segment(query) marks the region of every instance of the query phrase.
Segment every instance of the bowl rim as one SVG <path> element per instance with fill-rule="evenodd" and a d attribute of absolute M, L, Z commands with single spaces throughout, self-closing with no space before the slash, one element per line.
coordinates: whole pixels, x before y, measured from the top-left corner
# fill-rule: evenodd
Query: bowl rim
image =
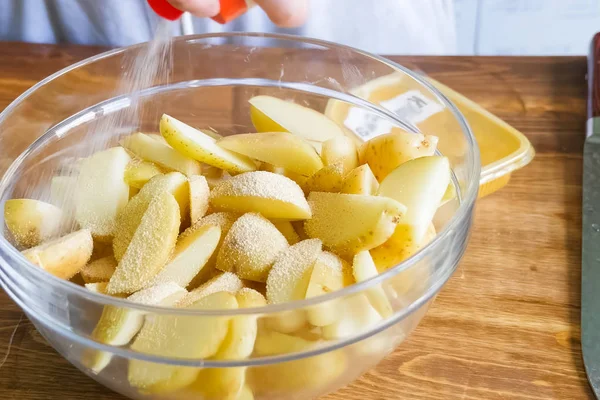
<path fill-rule="evenodd" d="M 386 58 L 353 47 L 322 40 L 287 34 L 275 34 L 251 32 L 229 32 L 179 36 L 172 38 L 172 42 L 197 42 L 212 38 L 264 38 L 305 44 L 323 47 L 327 49 L 342 49 L 376 61 L 394 70 L 403 72 L 427 89 L 450 110 L 458 123 L 468 144 L 467 155 L 468 166 L 473 173 L 473 177 L 467 184 L 463 196 L 459 188 L 459 197 L 460 203 L 455 213 L 434 239 L 411 256 L 395 266 L 369 279 L 330 293 L 308 299 L 297 300 L 280 304 L 271 304 L 266 306 L 228 310 L 199 310 L 138 304 L 124 299 L 93 292 L 72 282 L 57 277 L 31 263 L 13 246 L 8 241 L 4 235 L 0 235 L 0 247 L 13 258 L 22 262 L 34 276 L 38 275 L 69 295 L 75 295 L 95 302 L 101 305 L 138 310 L 144 313 L 197 316 L 230 316 L 279 313 L 308 307 L 365 290 L 386 280 L 409 268 L 427 256 L 438 243 L 452 235 L 456 227 L 469 218 L 478 194 L 480 167 L 478 146 L 469 125 L 460 111 L 448 98 L 425 79 L 407 68 Z M 37 90 L 49 82 L 82 66 L 123 53 L 146 46 L 148 42 L 107 51 L 77 62 L 50 75 L 34 85 L 19 96 L 0 113 L 0 123 L 23 101 Z M 431 298 L 441 286 L 434 282 L 420 298 Z M 444 274 L 443 284 L 452 274 Z M 28 151 L 29 147 L 13 163 L 17 161 Z M 417 300 L 404 309 L 410 308 Z"/>

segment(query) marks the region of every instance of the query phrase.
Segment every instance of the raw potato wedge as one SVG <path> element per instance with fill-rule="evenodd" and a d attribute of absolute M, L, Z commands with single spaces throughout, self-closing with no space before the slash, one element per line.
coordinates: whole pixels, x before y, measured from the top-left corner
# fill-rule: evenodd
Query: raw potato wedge
<path fill-rule="evenodd" d="M 161 119 L 160 124 L 160 130 L 162 135 L 172 147 L 188 157 L 224 170 L 234 174 L 256 170 L 256 164 L 249 158 L 240 154 L 236 154 L 217 145 L 215 139 L 196 129 L 170 116 L 164 114 Z"/>
<path fill-rule="evenodd" d="M 57 239 L 52 240 L 27 250 L 22 253 L 29 261 L 45 270 L 55 276 L 68 280 L 78 273 L 87 263 L 92 255 L 93 247 L 93 241 L 90 230 L 86 229 L 82 229 Z"/>
<path fill-rule="evenodd" d="M 127 166 L 125 171 L 124 180 L 130 187 L 140 189 L 153 177 L 163 173 L 163 170 L 154 163 L 137 159 L 131 161 Z"/>
<path fill-rule="evenodd" d="M 132 293 L 145 287 L 166 264 L 176 244 L 180 222 L 180 215 L 178 203 L 170 193 L 164 192 L 153 199 L 145 212 L 125 253 L 119 262 L 116 270 L 109 282 L 107 289 L 108 294 Z"/>
<path fill-rule="evenodd" d="M 355 255 L 352 268 L 354 277 L 357 283 L 367 280 L 378 275 L 378 271 L 372 258 L 368 251 L 364 251 Z M 393 310 L 384 290 L 380 285 L 374 285 L 374 286 L 366 290 L 365 293 L 371 304 L 383 318 L 388 318 L 393 314 Z"/>
<path fill-rule="evenodd" d="M 143 353 L 175 358 L 198 359 L 212 357 L 218 350 L 228 331 L 229 317 L 221 316 L 191 316 L 159 315 L 152 319 L 148 319 L 132 344 L 130 349 Z M 198 368 L 174 366 L 133 359 L 129 361 L 128 381 L 134 387 L 157 393 L 176 390 L 188 385 L 195 380 L 199 372 Z M 225 292 L 219 292 L 206 296 L 187 308 L 201 310 L 234 309 L 238 307 L 235 295 Z"/>
<path fill-rule="evenodd" d="M 381 184 L 379 190 L 379 195 L 389 197 L 401 202 L 407 206 L 407 211 L 400 220 L 392 237 L 378 249 L 374 249 L 372 255 L 379 269 L 386 269 L 398 263 L 418 249 L 450 183 L 450 167 L 447 157 L 429 156 L 419 158 L 406 162 L 394 170 Z"/>
<path fill-rule="evenodd" d="M 27 247 L 35 246 L 52 237 L 59 233 L 63 218 L 63 214 L 61 209 L 51 204 L 36 200 L 28 199 L 12 199 L 6 201 L 4 208 L 4 219 L 7 227 L 18 246 Z"/>
<path fill-rule="evenodd" d="M 370 249 L 381 245 L 393 234 L 397 224 L 406 211 L 406 207 L 394 200 L 386 197 L 346 194 L 316 192 L 311 192 L 308 198 L 313 214 L 313 218 L 304 222 L 304 229 L 309 237 L 322 239 L 324 245 L 342 256 L 346 255 L 351 256 L 361 251 Z"/>
<path fill-rule="evenodd" d="M 278 255 L 288 247 L 288 241 L 271 222 L 259 214 L 251 213 L 246 213 L 236 220 L 225 238 L 218 254 L 216 268 L 222 271 L 235 272 L 240 278 L 260 282 L 266 282 L 270 270 Z"/>
<path fill-rule="evenodd" d="M 236 293 L 243 287 L 243 283 L 237 275 L 229 272 L 223 272 L 209 280 L 197 288 L 189 292 L 177 305 L 179 307 L 187 307 L 197 302 L 201 299 L 214 293 L 221 292 Z"/>
<path fill-rule="evenodd" d="M 126 205 L 129 199 L 129 187 L 124 180 L 125 169 L 130 161 L 130 155 L 122 148 L 117 147 L 95 153 L 82 161 L 74 195 L 75 207 L 75 219 L 82 228 L 89 229 L 94 237 L 100 240 L 109 241 L 114 234 L 117 215 Z"/>
<path fill-rule="evenodd" d="M 212 190 L 210 199 L 211 205 L 219 209 L 238 212 L 257 212 L 268 218 L 274 218 L 288 220 L 297 220 L 311 218 L 311 212 L 302 190 L 296 183 L 284 176 L 264 171 L 257 171 L 237 175 L 221 183 Z"/>
<path fill-rule="evenodd" d="M 209 225 L 205 225 L 192 230 L 188 230 L 179 237 L 170 261 L 165 265 L 151 281 L 151 286 L 161 283 L 173 282 L 182 287 L 187 287 L 194 277 L 199 274 L 210 258 L 218 245 L 221 234 L 221 230 L 219 226 Z"/>
<path fill-rule="evenodd" d="M 267 282 L 267 298 L 270 304 L 277 304 L 304 299 L 311 275 L 313 266 L 321 251 L 322 244 L 320 240 L 316 239 L 309 239 L 298 243 L 290 247 L 279 256 L 268 275 Z"/>
<path fill-rule="evenodd" d="M 186 156 L 185 153 L 181 153 L 168 145 L 150 137 L 142 133 L 137 133 L 125 138 L 121 141 L 121 145 L 141 159 L 155 163 L 168 170 L 177 171 L 187 176 L 197 175 L 201 173 L 200 164 L 195 160 Z"/>
<path fill-rule="evenodd" d="M 204 176 L 197 175 L 190 177 L 189 181 L 190 203 L 190 216 L 192 225 L 202 218 L 207 212 L 209 205 L 209 201 L 210 189 L 207 180 Z"/>
<path fill-rule="evenodd" d="M 115 307 L 111 306 L 105 306 L 101 316 L 92 334 L 93 339 L 99 342 L 115 346 L 122 346 L 128 344 L 139 331 L 143 325 L 144 319 L 144 314 L 135 310 Z M 131 295 L 127 299 L 135 303 L 147 305 L 158 305 L 168 307 L 172 306 L 184 296 L 187 292 L 182 288 L 174 283 L 165 283 L 144 289 Z M 92 351 L 86 355 L 85 362 L 86 366 L 97 374 L 107 366 L 112 357 L 111 353 L 96 351 Z"/>
<path fill-rule="evenodd" d="M 324 167 L 309 178 L 304 185 L 305 191 L 308 193 L 315 191 L 316 192 L 340 192 L 343 185 L 345 172 L 343 163 L 340 162 L 335 164 Z"/>
<path fill-rule="evenodd" d="M 257 334 L 257 317 L 253 315 L 243 315 L 232 317 L 229 324 L 229 330 L 219 350 L 215 356 L 215 359 L 232 360 L 239 360 L 247 358 L 252 354 Z M 239 308 L 250 308 L 266 306 L 267 304 L 265 297 L 257 291 L 247 288 L 243 288 L 235 295 Z"/>
<path fill-rule="evenodd" d="M 254 159 L 271 164 L 302 175 L 310 176 L 323 167 L 321 159 L 312 146 L 301 138 L 286 132 L 267 132 L 259 134 L 241 134 L 225 137 L 216 143 L 221 147 L 242 154 Z"/>
<path fill-rule="evenodd" d="M 379 187 L 379 183 L 370 168 L 368 164 L 364 164 L 349 172 L 345 177 L 340 193 L 370 195 L 376 195 Z"/>
<path fill-rule="evenodd" d="M 319 389 L 330 385 L 340 377 L 348 367 L 348 361 L 343 350 L 336 350 L 315 356 L 299 359 L 299 360 L 253 367 L 249 369 L 247 379 L 256 394 L 274 398 L 288 398 L 293 395 L 297 398 L 314 398 L 318 393 Z M 256 354 L 262 356 L 270 356 L 307 351 L 314 349 L 318 346 L 318 342 L 313 342 L 297 337 L 275 332 L 264 331 L 258 335 L 256 345 Z"/>
<path fill-rule="evenodd" d="M 361 164 L 367 163 L 380 183 L 389 173 L 403 163 L 419 157 L 434 155 L 437 145 L 439 139 L 435 136 L 402 132 L 394 132 L 378 136 L 364 143 L 361 150 Z"/>
<path fill-rule="evenodd" d="M 269 96 L 261 95 L 252 98 L 248 101 L 251 105 L 250 114 L 253 123 L 258 132 L 289 132 L 306 139 L 318 142 L 323 142 L 337 136 L 345 136 L 342 128 L 326 116 L 312 109 L 290 102 Z"/>
<path fill-rule="evenodd" d="M 117 265 L 116 261 L 112 255 L 92 261 L 81 269 L 80 273 L 83 280 L 86 283 L 108 282 L 116 269 Z"/>
<path fill-rule="evenodd" d="M 352 272 L 350 267 L 345 261 L 334 254 L 329 252 L 322 252 L 315 262 L 306 293 L 306 298 L 310 298 L 320 296 L 335 291 L 339 290 L 353 283 Z M 310 323 L 315 326 L 324 326 L 332 324 L 339 318 L 338 299 L 333 299 L 326 302 L 307 308 L 307 316 Z"/>
<path fill-rule="evenodd" d="M 321 153 L 321 157 L 325 165 L 331 165 L 342 162 L 345 172 L 350 171 L 358 167 L 359 163 L 358 158 L 358 154 L 355 142 L 347 136 L 338 136 L 328 140 L 323 143 Z"/>
<path fill-rule="evenodd" d="M 369 300 L 364 294 L 360 293 L 343 299 L 338 303 L 341 307 L 338 307 L 339 316 L 337 321 L 333 324 L 322 327 L 321 330 L 323 338 L 327 340 L 335 340 L 347 338 L 364 332 L 370 329 L 375 325 L 382 321 L 381 315 L 374 309 Z"/>
<path fill-rule="evenodd" d="M 164 193 L 171 193 L 175 198 L 179 205 L 181 221 L 184 221 L 189 214 L 189 186 L 187 178 L 179 172 L 173 172 L 163 175 L 159 175 L 152 178 L 140 191 L 136 196 L 134 196 L 119 214 L 117 218 L 117 227 L 113 241 L 113 247 L 115 259 L 120 261 L 128 247 L 149 205 L 154 198 Z"/>
<path fill-rule="evenodd" d="M 272 223 L 281 233 L 287 240 L 289 245 L 293 245 L 299 242 L 301 239 L 290 221 L 283 221 L 273 220 Z"/>
<path fill-rule="evenodd" d="M 246 367 L 229 367 L 227 368 L 206 368 L 200 370 L 194 383 L 184 390 L 184 392 L 192 392 L 201 394 L 203 400 L 241 400 L 240 395 L 245 386 L 246 376 Z M 184 398 L 192 398 L 185 395 Z"/>

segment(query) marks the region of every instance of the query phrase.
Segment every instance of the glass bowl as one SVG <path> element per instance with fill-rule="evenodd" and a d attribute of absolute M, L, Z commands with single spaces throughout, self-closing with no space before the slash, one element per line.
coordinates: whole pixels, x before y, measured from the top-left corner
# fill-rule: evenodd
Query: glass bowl
<path fill-rule="evenodd" d="M 323 112 L 331 102 L 342 102 L 356 110 L 346 127 L 348 135 L 360 136 L 360 126 L 391 126 L 411 132 L 419 131 L 410 121 L 354 94 L 351 89 L 395 72 L 410 80 L 442 116 L 435 132 L 441 139 L 437 150 L 450 159 L 456 196 L 438 209 L 434 222 L 438 235 L 428 244 L 400 264 L 364 282 L 316 298 L 259 308 L 205 311 L 140 305 L 90 291 L 72 282 L 61 280 L 30 264 L 3 234 L 0 238 L 0 284 L 57 351 L 79 369 L 112 390 L 136 399 L 307 399 L 338 390 L 378 363 L 408 336 L 424 316 L 429 305 L 456 268 L 467 246 L 480 174 L 478 150 L 468 126 L 456 107 L 428 82 L 390 60 L 344 46 L 326 42 L 281 35 L 231 33 L 174 38 L 171 51 L 174 62 L 170 74 L 149 81 L 133 93 L 125 83 L 123 67 L 147 50 L 143 45 L 109 51 L 70 66 L 41 81 L 18 98 L 0 114 L 0 204 L 10 198 L 26 197 L 49 200 L 49 180 L 63 169 L 66 161 L 87 154 L 89 129 L 94 129 L 106 146 L 116 145 L 120 136 L 137 130 L 156 133 L 161 113 L 167 113 L 197 128 L 212 128 L 224 135 L 253 131 L 247 99 L 262 93 L 290 100 Z M 256 327 L 258 334 L 252 355 L 240 359 L 194 358 L 178 353 L 163 354 L 154 348 L 132 348 L 130 342 L 111 345 L 103 342 L 93 330 L 103 313 L 123 314 L 135 324 L 155 322 L 189 327 L 185 332 L 201 332 L 242 321 Z M 312 326 L 306 317 L 316 309 L 334 311 L 338 319 L 334 327 Z M 393 309 L 385 317 L 374 311 L 366 297 L 375 290 L 384 292 Z M 109 132 L 97 132 L 108 120 L 128 111 L 133 116 Z M 406 112 L 413 106 L 410 98 L 405 101 Z M 138 113 L 132 112 L 134 104 L 139 104 Z"/>

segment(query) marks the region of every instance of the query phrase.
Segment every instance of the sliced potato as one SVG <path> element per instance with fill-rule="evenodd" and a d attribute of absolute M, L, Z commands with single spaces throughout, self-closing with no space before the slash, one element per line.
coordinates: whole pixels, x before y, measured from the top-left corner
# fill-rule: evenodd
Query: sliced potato
<path fill-rule="evenodd" d="M 165 266 L 176 244 L 180 222 L 180 216 L 178 203 L 170 193 L 165 192 L 156 196 L 150 203 L 132 239 L 109 282 L 107 289 L 108 294 L 132 293 L 148 285 L 159 271 Z"/>
<path fill-rule="evenodd" d="M 206 214 L 209 204 L 210 189 L 207 180 L 204 176 L 196 175 L 189 178 L 190 208 L 191 224 L 195 223 Z"/>
<path fill-rule="evenodd" d="M 289 311 L 279 312 L 264 319 L 264 326 L 268 329 L 278 332 L 289 334 L 297 332 L 301 330 L 307 326 L 307 314 L 305 310 L 291 310 Z"/>
<path fill-rule="evenodd" d="M 301 240 L 300 237 L 294 228 L 291 222 L 287 221 L 273 220 L 272 223 L 281 233 L 287 240 L 289 245 L 293 245 L 297 243 Z"/>
<path fill-rule="evenodd" d="M 406 208 L 395 200 L 384 197 L 348 194 L 311 192 L 308 199 L 313 213 L 313 218 L 305 222 L 304 229 L 309 237 L 322 239 L 324 245 L 341 255 L 353 255 L 361 251 L 376 247 L 385 242 L 394 232 L 396 226 L 402 215 L 406 212 Z"/>
<path fill-rule="evenodd" d="M 330 325 L 325 326 L 321 328 L 323 338 L 329 340 L 335 340 L 348 338 L 358 334 L 363 333 L 382 321 L 382 317 L 373 307 L 366 296 L 361 292 L 340 300 L 338 310 L 339 315 L 337 321 Z"/>
<path fill-rule="evenodd" d="M 130 187 L 140 189 L 153 177 L 156 175 L 162 174 L 164 171 L 154 163 L 137 159 L 131 161 L 127 166 L 125 171 L 124 180 Z"/>
<path fill-rule="evenodd" d="M 304 188 L 307 193 L 314 192 L 340 192 L 344 182 L 344 166 L 342 162 L 324 167 L 309 178 L 305 183 Z"/>
<path fill-rule="evenodd" d="M 171 147 L 142 133 L 136 133 L 125 138 L 121 141 L 121 145 L 141 159 L 155 163 L 168 170 L 177 171 L 187 176 L 197 175 L 200 174 L 200 164 L 195 160 L 177 151 Z"/>
<path fill-rule="evenodd" d="M 116 261 L 112 255 L 92 261 L 88 264 L 82 268 L 80 272 L 81 276 L 85 283 L 108 282 L 116 269 L 117 265 Z"/>
<path fill-rule="evenodd" d="M 257 317 L 253 315 L 243 315 L 232 317 L 229 324 L 229 330 L 219 350 L 215 356 L 216 359 L 231 360 L 239 360 L 247 358 L 252 354 L 257 334 Z M 243 288 L 235 295 L 239 308 L 250 308 L 266 306 L 267 302 L 264 296 L 255 290 L 247 288 Z"/>
<path fill-rule="evenodd" d="M 386 269 L 396 264 L 412 254 L 419 248 L 445 193 L 450 182 L 450 167 L 447 158 L 435 156 L 416 158 L 403 164 L 393 171 L 381 184 L 379 190 L 379 195 L 389 197 L 401 202 L 407 206 L 408 210 L 401 218 L 392 237 L 379 248 L 373 250 L 372 255 L 379 269 Z"/>
<path fill-rule="evenodd" d="M 82 161 L 74 196 L 75 206 L 75 219 L 82 228 L 89 229 L 94 237 L 100 240 L 110 240 L 114 234 L 117 215 L 126 205 L 129 199 L 129 187 L 124 180 L 125 169 L 130 161 L 130 157 L 124 149 L 118 147 L 98 152 Z"/>
<path fill-rule="evenodd" d="M 185 389 L 186 392 L 193 392 L 200 393 L 203 400 L 240 400 L 240 396 L 244 387 L 246 379 L 246 367 L 228 367 L 226 368 L 206 368 L 200 370 L 196 379 L 190 387 Z"/>
<path fill-rule="evenodd" d="M 378 136 L 364 143 L 361 150 L 361 164 L 368 163 L 379 183 L 393 170 L 403 163 L 416 158 L 424 156 L 434 156 L 437 145 L 439 139 L 435 136 L 403 132 L 394 132 Z"/>
<path fill-rule="evenodd" d="M 260 282 L 266 282 L 268 274 L 278 255 L 288 247 L 288 243 L 285 238 L 270 221 L 258 214 L 252 213 L 246 213 L 235 221 L 224 240 L 218 254 L 216 268 L 223 271 L 235 272 L 240 278 Z"/>
<path fill-rule="evenodd" d="M 214 293 L 220 292 L 237 293 L 244 285 L 237 275 L 229 272 L 223 272 L 209 280 L 197 288 L 191 291 L 178 303 L 178 307 L 187 307 L 197 302 L 201 299 Z"/>
<path fill-rule="evenodd" d="M 293 172 L 282 167 L 275 166 L 267 163 L 261 163 L 259 170 L 264 171 L 275 173 L 286 177 L 292 180 L 298 184 L 302 189 L 304 186 L 309 177 Z"/>
<path fill-rule="evenodd" d="M 211 357 L 217 352 L 228 331 L 229 318 L 222 316 L 190 316 L 158 315 L 151 319 L 148 319 L 132 344 L 131 349 L 142 353 L 177 358 L 198 359 Z M 179 389 L 188 385 L 194 381 L 199 373 L 199 369 L 190 367 L 182 367 L 165 364 L 159 364 L 130 358 L 129 364 L 128 381 L 134 387 L 140 388 L 153 392 L 160 392 Z M 219 309 L 237 309 L 237 301 L 233 294 L 225 292 L 218 292 L 201 299 L 188 307 L 192 309 L 214 310 Z"/>
<path fill-rule="evenodd" d="M 338 163 L 342 163 L 346 172 L 350 171 L 358 167 L 359 164 L 357 148 L 355 142 L 347 136 L 337 136 L 324 142 L 321 151 L 321 157 L 325 165 L 332 165 Z"/>
<path fill-rule="evenodd" d="M 270 304 L 277 304 L 291 301 L 304 299 L 314 264 L 321 251 L 322 242 L 317 239 L 309 239 L 298 243 L 290 247 L 279 256 L 268 275 L 267 282 L 267 298 Z"/>
<path fill-rule="evenodd" d="M 117 346 L 127 345 L 139 331 L 144 321 L 144 317 L 143 313 L 130 309 L 121 308 L 110 306 L 106 306 L 92 334 L 93 339 L 102 343 Z M 176 284 L 169 282 L 144 289 L 131 295 L 127 299 L 133 302 L 146 305 L 158 305 L 168 307 L 172 306 L 186 294 L 185 290 Z M 85 360 L 86 366 L 91 369 L 97 374 L 107 366 L 112 357 L 111 353 L 96 351 L 89 352 Z"/>
<path fill-rule="evenodd" d="M 368 164 L 364 164 L 349 172 L 345 177 L 341 190 L 342 193 L 353 194 L 372 195 L 376 195 L 379 187 L 379 183 L 370 168 Z"/>
<path fill-rule="evenodd" d="M 28 199 L 12 199 L 6 201 L 4 208 L 4 219 L 7 227 L 18 246 L 27 247 L 35 246 L 52 237 L 59 233 L 63 218 L 63 214 L 61 209 L 51 204 L 36 200 Z"/>
<path fill-rule="evenodd" d="M 179 172 L 173 172 L 163 175 L 158 175 L 152 178 L 128 204 L 124 208 L 119 214 L 117 218 L 117 228 L 114 235 L 113 244 L 114 255 L 116 260 L 120 261 L 128 247 L 149 205 L 154 198 L 164 193 L 171 193 L 175 198 L 179 205 L 180 215 L 182 222 L 189 214 L 189 186 L 187 178 Z"/>
<path fill-rule="evenodd" d="M 82 229 L 62 237 L 41 244 L 37 246 L 24 251 L 22 253 L 29 261 L 50 273 L 60 278 L 68 280 L 78 273 L 87 263 L 92 255 L 93 247 L 93 241 L 90 230 L 86 229 Z"/>
<path fill-rule="evenodd" d="M 219 226 L 209 225 L 204 225 L 192 230 L 186 230 L 185 234 L 180 235 L 170 260 L 151 281 L 150 286 L 156 285 L 162 283 L 172 282 L 184 288 L 188 286 L 195 276 L 199 274 L 210 258 L 218 245 L 221 234 L 221 230 Z"/>
<path fill-rule="evenodd" d="M 378 275 L 378 271 L 372 258 L 368 251 L 363 251 L 355 255 L 352 266 L 354 277 L 357 283 L 367 280 Z M 393 310 L 384 290 L 380 285 L 376 285 L 366 290 L 365 293 L 372 305 L 382 317 L 387 318 L 393 314 Z"/>
<path fill-rule="evenodd" d="M 237 175 L 228 180 L 221 183 L 212 190 L 210 200 L 212 205 L 219 209 L 238 212 L 260 212 L 264 217 L 291 220 L 307 219 L 311 217 L 311 212 L 302 190 L 295 182 L 281 175 L 263 171 L 257 171 Z"/>
<path fill-rule="evenodd" d="M 254 159 L 271 164 L 302 175 L 310 176 L 323 167 L 321 159 L 312 146 L 301 138 L 286 132 L 267 132 L 260 134 L 241 134 L 225 137 L 216 143 L 221 147 L 242 154 Z"/>
<path fill-rule="evenodd" d="M 196 129 L 170 116 L 164 114 L 161 119 L 160 124 L 160 129 L 161 133 L 172 147 L 188 157 L 224 170 L 234 174 L 256 170 L 256 164 L 249 158 L 240 154 L 236 154 L 217 145 L 215 139 Z"/>
<path fill-rule="evenodd" d="M 344 135 L 342 128 L 324 115 L 312 109 L 290 102 L 270 96 L 260 95 L 252 98 L 248 101 L 251 105 L 250 114 L 253 123 L 258 132 L 289 132 L 306 139 L 318 142 L 323 142 L 334 137 Z"/>

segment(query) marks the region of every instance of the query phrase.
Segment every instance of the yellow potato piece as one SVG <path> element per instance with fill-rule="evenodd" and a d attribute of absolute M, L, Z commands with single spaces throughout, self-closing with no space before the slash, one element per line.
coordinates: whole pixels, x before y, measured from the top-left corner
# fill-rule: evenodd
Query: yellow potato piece
<path fill-rule="evenodd" d="M 218 209 L 239 212 L 257 212 L 268 218 L 274 218 L 288 220 L 297 220 L 311 218 L 311 212 L 302 190 L 295 182 L 283 176 L 265 171 L 257 171 L 237 175 L 221 183 L 212 190 L 210 199 L 211 205 Z"/>
<path fill-rule="evenodd" d="M 170 260 L 152 280 L 150 285 L 155 285 L 161 283 L 173 282 L 182 287 L 187 287 L 194 277 L 199 274 L 217 247 L 221 234 L 221 227 L 210 225 L 201 226 L 194 230 L 186 230 L 186 233 L 181 235 L 178 240 Z"/>
<path fill-rule="evenodd" d="M 370 195 L 376 195 L 379 187 L 379 183 L 370 168 L 368 164 L 364 164 L 349 172 L 345 177 L 340 193 Z"/>
<path fill-rule="evenodd" d="M 293 395 L 298 398 L 312 398 L 317 395 L 319 391 L 336 381 L 347 369 L 347 358 L 342 350 L 336 350 L 330 352 L 298 360 L 252 367 L 248 370 L 247 379 L 255 394 L 268 397 L 286 398 Z M 258 356 L 270 356 L 308 351 L 317 347 L 319 343 L 310 341 L 297 337 L 276 332 L 263 331 L 258 335 L 255 349 Z"/>
<path fill-rule="evenodd" d="M 368 251 L 363 251 L 357 254 L 356 254 L 353 260 L 353 274 L 357 283 L 367 280 L 378 275 L 378 271 L 372 258 Z M 385 292 L 381 285 L 374 285 L 365 291 L 365 293 L 372 305 L 382 317 L 387 318 L 393 314 L 393 310 Z"/>
<path fill-rule="evenodd" d="M 361 149 L 361 164 L 368 163 L 377 179 L 381 182 L 389 173 L 403 163 L 416 158 L 424 156 L 433 156 L 437 147 L 438 139 L 436 136 L 417 134 L 405 132 L 394 132 L 378 136 L 364 143 Z"/>
<path fill-rule="evenodd" d="M 36 200 L 28 199 L 12 199 L 6 201 L 4 208 L 4 219 L 7 227 L 18 246 L 27 247 L 35 246 L 52 237 L 59 233 L 61 227 L 63 216 L 61 209 L 51 204 Z"/>
<path fill-rule="evenodd" d="M 306 310 L 291 310 L 289 311 L 279 312 L 264 319 L 264 326 L 269 329 L 277 332 L 286 333 L 292 333 L 297 332 L 306 327 L 308 321 Z"/>
<path fill-rule="evenodd" d="M 321 192 L 311 192 L 308 198 L 313 214 L 313 218 L 305 222 L 304 229 L 309 237 L 322 239 L 324 245 L 342 256 L 346 255 L 351 256 L 361 251 L 370 249 L 381 245 L 393 234 L 397 224 L 406 211 L 406 207 L 394 200 L 385 197 Z"/>
<path fill-rule="evenodd" d="M 366 295 L 359 293 L 340 300 L 338 310 L 339 316 L 337 321 L 330 325 L 325 326 L 321 328 L 323 338 L 329 340 L 335 340 L 347 338 L 363 333 L 382 321 L 382 317 L 373 307 Z"/>
<path fill-rule="evenodd" d="M 132 350 L 143 353 L 175 358 L 198 359 L 211 357 L 217 352 L 228 331 L 229 317 L 219 316 L 190 316 L 158 315 L 146 321 L 143 327 L 131 346 Z M 131 359 L 129 363 L 128 378 L 130 385 L 151 392 L 163 392 L 176 390 L 184 387 L 192 383 L 200 372 L 198 368 L 176 366 Z M 192 304 L 187 308 L 202 310 L 237 309 L 237 301 L 233 294 L 225 292 L 218 292 L 207 296 Z"/>
<path fill-rule="evenodd" d="M 347 136 L 337 136 L 324 142 L 322 146 L 321 157 L 325 165 L 331 165 L 342 162 L 345 171 L 350 171 L 358 167 L 359 164 L 358 159 L 358 151 L 355 142 Z"/>
<path fill-rule="evenodd" d="M 240 400 L 243 389 L 245 385 L 246 377 L 246 367 L 230 367 L 228 368 L 211 368 L 201 369 L 195 381 L 190 387 L 185 389 L 185 392 L 191 391 L 201 394 L 203 400 Z"/>
<path fill-rule="evenodd" d="M 279 256 L 270 271 L 267 280 L 267 299 L 270 304 L 277 304 L 291 301 L 304 299 L 314 264 L 321 251 L 322 242 L 317 239 L 309 239 L 298 243 L 290 247 Z"/>
<path fill-rule="evenodd" d="M 376 249 L 372 254 L 379 268 L 387 268 L 398 263 L 418 249 L 450 183 L 450 167 L 447 157 L 429 156 L 415 159 L 403 164 L 390 173 L 387 178 L 382 181 L 379 190 L 379 195 L 389 197 L 401 202 L 406 205 L 407 211 L 401 218 L 392 237 L 384 244 L 381 250 Z"/>
<path fill-rule="evenodd" d="M 267 132 L 259 134 L 239 134 L 223 138 L 216 143 L 221 147 L 242 154 L 254 159 L 271 164 L 302 175 L 310 176 L 323 167 L 321 159 L 312 146 L 300 137 L 284 132 Z"/>
<path fill-rule="evenodd" d="M 160 129 L 161 133 L 172 147 L 188 157 L 235 174 L 245 172 L 256 170 L 256 164 L 249 158 L 240 154 L 236 154 L 217 145 L 215 139 L 200 131 L 166 114 L 162 116 L 160 123 Z"/>
<path fill-rule="evenodd" d="M 127 204 L 129 197 L 129 187 L 124 180 L 125 169 L 130 161 L 130 157 L 124 149 L 118 147 L 98 152 L 82 161 L 74 195 L 75 209 L 75 219 L 82 228 L 89 229 L 94 237 L 103 240 L 109 241 L 114 234 L 117 215 Z"/>
<path fill-rule="evenodd" d="M 163 170 L 155 164 L 150 162 L 137 159 L 131 161 L 126 168 L 124 178 L 125 182 L 131 187 L 141 189 L 150 179 L 156 175 L 162 174 Z"/>
<path fill-rule="evenodd" d="M 155 163 L 168 170 L 177 171 L 187 176 L 197 175 L 200 174 L 200 164 L 195 160 L 167 145 L 142 133 L 136 133 L 123 139 L 121 145 L 141 159 Z"/>
<path fill-rule="evenodd" d="M 324 167 L 309 178 L 306 182 L 304 186 L 306 192 L 340 192 L 343 186 L 345 173 L 343 163 L 340 162 L 335 164 Z"/>
<path fill-rule="evenodd" d="M 167 262 L 175 246 L 180 226 L 180 216 L 178 203 L 170 193 L 166 192 L 154 198 L 150 203 L 132 239 L 109 282 L 107 289 L 108 294 L 132 293 L 146 286 Z"/>
<path fill-rule="evenodd" d="M 269 96 L 261 95 L 252 98 L 248 101 L 251 105 L 250 113 L 252 121 L 258 132 L 273 132 L 282 131 L 289 132 L 305 139 L 319 142 L 323 142 L 334 137 L 344 135 L 342 128 L 324 115 L 312 109 L 290 102 Z"/>
<path fill-rule="evenodd" d="M 87 263 L 92 255 L 93 247 L 93 241 L 90 230 L 83 229 L 61 237 L 41 244 L 37 246 L 24 251 L 22 253 L 29 261 L 56 276 L 67 280 L 70 279 L 79 272 Z"/>
<path fill-rule="evenodd" d="M 266 282 L 268 274 L 278 255 L 288 247 L 288 241 L 271 222 L 259 214 L 253 213 L 246 213 L 235 221 L 224 240 L 218 254 L 216 268 L 223 271 L 235 272 L 240 278 L 260 282 Z"/>
<path fill-rule="evenodd" d="M 117 228 L 114 235 L 113 244 L 114 255 L 116 260 L 120 261 L 128 247 L 149 205 L 154 198 L 163 193 L 171 193 L 175 198 L 179 205 L 180 215 L 182 222 L 189 214 L 189 186 L 187 178 L 179 172 L 174 172 L 163 175 L 154 176 L 125 207 L 119 214 L 117 218 Z"/>
<path fill-rule="evenodd" d="M 210 190 L 207 180 L 204 176 L 196 175 L 189 178 L 190 205 L 190 211 L 191 223 L 194 224 L 204 216 L 208 210 Z"/>
<path fill-rule="evenodd" d="M 81 276 L 85 283 L 108 282 L 116 269 L 117 265 L 116 261 L 112 255 L 92 261 L 88 264 L 82 268 L 80 272 Z"/>
<path fill-rule="evenodd" d="M 135 310 L 110 306 L 105 306 L 101 316 L 92 334 L 92 338 L 99 342 L 115 346 L 122 346 L 128 344 L 139 331 L 142 327 L 144 320 L 144 314 Z M 186 294 L 185 290 L 176 284 L 169 282 L 150 287 L 137 292 L 126 298 L 135 303 L 147 305 L 158 305 L 168 307 L 172 306 Z M 84 360 L 85 365 L 97 374 L 105 368 L 109 363 L 112 357 L 111 353 L 96 351 L 88 352 Z"/>
<path fill-rule="evenodd" d="M 282 167 L 275 166 L 267 163 L 261 163 L 259 170 L 264 171 L 275 173 L 286 177 L 292 180 L 298 184 L 302 189 L 304 186 L 309 177 L 293 172 Z"/>
<path fill-rule="evenodd" d="M 293 245 L 299 242 L 301 239 L 290 221 L 284 221 L 272 220 L 273 225 L 277 228 L 286 239 L 289 245 Z"/>
<path fill-rule="evenodd" d="M 201 299 L 214 293 L 220 292 L 237 293 L 244 285 L 237 275 L 229 272 L 223 272 L 215 276 L 197 288 L 191 291 L 178 303 L 178 307 L 187 307 L 197 302 Z"/>

